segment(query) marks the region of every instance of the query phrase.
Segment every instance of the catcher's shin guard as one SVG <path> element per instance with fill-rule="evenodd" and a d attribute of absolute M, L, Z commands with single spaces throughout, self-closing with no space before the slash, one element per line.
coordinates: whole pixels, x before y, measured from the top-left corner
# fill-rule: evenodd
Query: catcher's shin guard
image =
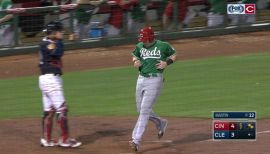
<path fill-rule="evenodd" d="M 46 138 L 46 140 L 50 141 L 51 139 L 53 124 L 53 118 L 55 111 L 51 110 L 53 111 L 45 111 L 42 119 L 42 134 L 43 138 Z"/>
<path fill-rule="evenodd" d="M 64 104 L 66 103 L 64 103 L 57 112 L 57 121 L 59 126 L 61 130 L 61 135 L 63 143 L 64 142 L 68 139 L 69 135 L 68 122 L 67 116 L 67 112 L 68 110 L 66 105 Z"/>

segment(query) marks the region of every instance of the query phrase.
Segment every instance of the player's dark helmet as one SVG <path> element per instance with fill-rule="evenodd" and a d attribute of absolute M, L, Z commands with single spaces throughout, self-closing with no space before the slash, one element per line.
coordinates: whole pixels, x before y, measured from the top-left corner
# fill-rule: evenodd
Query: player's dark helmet
<path fill-rule="evenodd" d="M 46 33 L 45 34 L 49 35 L 53 33 L 54 32 L 59 31 L 63 31 L 63 24 L 59 21 L 52 21 L 50 22 L 46 25 L 44 30 L 42 30 Z"/>
<path fill-rule="evenodd" d="M 152 27 L 146 27 L 141 29 L 138 37 L 138 41 L 141 42 L 145 42 L 143 43 L 148 42 L 152 42 L 155 38 L 154 33 L 154 29 L 153 31 Z"/>

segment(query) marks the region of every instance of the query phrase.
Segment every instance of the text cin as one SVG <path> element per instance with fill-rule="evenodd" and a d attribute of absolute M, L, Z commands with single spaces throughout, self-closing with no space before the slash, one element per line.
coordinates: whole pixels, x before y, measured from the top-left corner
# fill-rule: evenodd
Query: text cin
<path fill-rule="evenodd" d="M 225 124 L 223 123 L 215 123 L 214 126 L 215 129 L 225 129 Z"/>

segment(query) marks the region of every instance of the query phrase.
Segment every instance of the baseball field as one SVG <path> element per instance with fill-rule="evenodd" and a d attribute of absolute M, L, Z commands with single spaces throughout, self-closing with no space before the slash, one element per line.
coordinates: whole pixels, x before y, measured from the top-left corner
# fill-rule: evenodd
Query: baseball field
<path fill-rule="evenodd" d="M 269 142 L 270 134 L 270 70 L 270 44 L 269 40 L 270 32 L 257 32 L 252 33 L 170 41 L 177 51 L 178 61 L 167 69 L 165 73 L 165 86 L 154 109 L 157 114 L 168 119 L 169 123 L 166 134 L 162 140 L 158 140 L 154 125 L 150 123 L 144 137 L 141 148 L 139 153 L 146 154 L 229 154 L 233 153 L 244 154 L 270 154 Z M 137 115 L 135 108 L 135 85 L 138 73 L 131 65 L 130 53 L 135 45 L 127 45 L 117 47 L 88 49 L 68 52 L 64 59 L 64 85 L 65 95 L 70 109 L 69 113 L 72 136 L 83 142 L 83 146 L 78 149 L 45 148 L 39 147 L 40 129 L 40 118 L 42 113 L 41 96 L 38 86 L 37 54 L 6 57 L 0 58 L 0 107 L 0 153 L 11 154 L 47 154 L 51 153 L 60 154 L 64 153 L 73 154 L 124 154 L 132 153 L 128 145 L 133 127 L 136 121 Z M 256 111 L 258 115 L 257 131 L 257 140 L 253 142 L 247 141 L 236 141 L 216 142 L 211 140 L 212 111 Z"/>

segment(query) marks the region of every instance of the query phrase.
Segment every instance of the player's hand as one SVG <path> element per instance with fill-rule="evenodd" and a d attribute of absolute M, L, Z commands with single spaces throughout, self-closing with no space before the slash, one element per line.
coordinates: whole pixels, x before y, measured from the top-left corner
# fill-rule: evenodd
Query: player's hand
<path fill-rule="evenodd" d="M 164 61 L 158 60 L 159 63 L 156 64 L 157 69 L 161 69 L 161 70 L 166 68 L 167 66 L 167 65 L 166 61 Z"/>
<path fill-rule="evenodd" d="M 134 62 L 134 66 L 135 68 L 139 68 L 141 65 L 141 64 L 140 60 L 135 60 Z"/>

